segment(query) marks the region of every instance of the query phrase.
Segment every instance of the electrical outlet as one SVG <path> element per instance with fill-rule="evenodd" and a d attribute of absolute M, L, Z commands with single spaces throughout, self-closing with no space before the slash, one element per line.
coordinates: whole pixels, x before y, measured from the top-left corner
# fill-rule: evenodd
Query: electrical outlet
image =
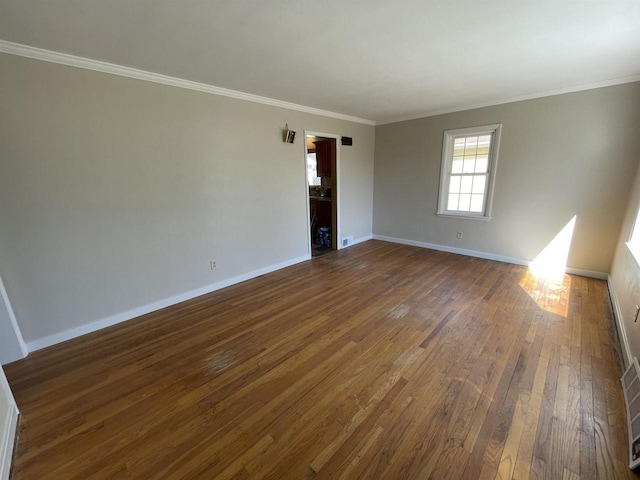
<path fill-rule="evenodd" d="M 462 231 L 458 231 L 456 237 L 457 235 L 457 239 L 462 239 L 463 237 L 463 233 Z"/>
<path fill-rule="evenodd" d="M 216 270 L 217 268 L 217 262 L 215 260 L 211 260 L 210 262 L 210 266 L 211 270 Z"/>

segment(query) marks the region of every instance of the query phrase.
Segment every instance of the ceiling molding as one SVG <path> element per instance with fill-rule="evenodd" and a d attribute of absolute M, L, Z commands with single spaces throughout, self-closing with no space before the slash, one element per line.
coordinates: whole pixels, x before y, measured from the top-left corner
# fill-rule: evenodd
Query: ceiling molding
<path fill-rule="evenodd" d="M 405 116 L 394 117 L 376 122 L 377 126 L 429 117 L 446 114 L 487 107 L 553 96 L 618 85 L 620 84 L 631 83 L 640 81 L 640 74 L 631 76 L 619 78 L 572 87 L 570 87 L 503 99 L 481 103 L 431 111 Z"/>
<path fill-rule="evenodd" d="M 2 40 L 0 40 L 0 52 L 105 73 L 216 95 L 327 117 L 373 126 L 389 124 L 486 107 L 564 94 L 640 81 L 640 75 L 636 75 L 576 86 L 486 102 L 430 111 L 404 116 L 391 117 L 378 122 L 370 120 L 274 99 L 206 84 L 100 61 Z"/>
<path fill-rule="evenodd" d="M 114 64 L 25 45 L 7 41 L 0 39 L 0 52 L 95 71 L 191 90 L 282 108 L 372 126 L 377 125 L 374 121 L 297 104 L 215 86 Z"/>

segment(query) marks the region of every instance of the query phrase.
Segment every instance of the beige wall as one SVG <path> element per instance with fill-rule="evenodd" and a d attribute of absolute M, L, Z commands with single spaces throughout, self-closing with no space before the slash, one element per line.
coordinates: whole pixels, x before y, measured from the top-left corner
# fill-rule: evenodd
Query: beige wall
<path fill-rule="evenodd" d="M 639 155 L 640 141 L 640 82 L 407 121 L 376 127 L 374 202 L 374 234 L 528 260 L 532 260 L 575 214 L 577 219 L 568 265 L 577 269 L 605 273 L 609 272 Z M 495 123 L 503 123 L 492 216 L 490 222 L 436 217 L 443 130 Z M 456 239 L 456 231 L 463 231 L 463 240 Z"/>
<path fill-rule="evenodd" d="M 630 356 L 640 356 L 640 321 L 634 324 L 635 306 L 640 304 L 640 268 L 626 245 L 630 237 L 638 209 L 640 205 L 640 168 L 639 168 L 620 234 L 612 267 L 609 286 L 618 311 L 616 312 L 618 319 L 621 323 L 621 335 L 624 345 L 626 361 L 628 362 Z M 640 161 L 640 154 L 636 158 Z"/>
<path fill-rule="evenodd" d="M 205 286 L 307 256 L 307 193 L 305 186 L 304 129 L 354 137 L 353 147 L 341 147 L 341 235 L 362 238 L 372 234 L 374 127 L 259 104 L 2 54 L 0 63 L 0 270 L 24 337 L 27 343 Z M 281 137 L 285 123 L 298 132 L 295 145 L 284 144 Z M 210 271 L 209 260 L 217 260 L 218 270 Z"/>
<path fill-rule="evenodd" d="M 613 271 L 626 318 L 640 282 L 618 238 L 640 152 L 640 82 L 379 126 L 375 130 L 375 176 L 374 180 L 374 127 L 2 54 L 0 58 L 0 270 L 26 342 L 31 342 L 173 296 L 307 256 L 306 207 L 303 130 L 354 136 L 354 147 L 341 147 L 341 235 L 365 238 L 375 234 L 522 259 L 532 259 L 575 214 L 578 218 L 568 265 L 593 272 L 609 272 L 617 242 L 619 247 Z M 504 124 L 491 222 L 435 217 L 443 130 L 492 123 Z M 285 123 L 298 132 L 296 145 L 283 144 L 280 133 Z M 217 260 L 218 270 L 211 272 L 208 260 Z M 457 231 L 465 232 L 462 241 L 454 238 Z"/>

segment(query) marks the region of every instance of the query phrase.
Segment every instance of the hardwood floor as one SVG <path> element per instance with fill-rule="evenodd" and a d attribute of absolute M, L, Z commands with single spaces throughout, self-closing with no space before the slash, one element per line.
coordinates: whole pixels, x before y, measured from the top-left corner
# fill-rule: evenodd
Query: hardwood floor
<path fill-rule="evenodd" d="M 621 361 L 607 289 L 604 281 L 566 275 L 561 285 L 536 279 L 523 267 L 372 240 L 29 355 L 27 359 L 5 366 L 22 414 L 14 471 L 15 479 L 219 478 L 224 479 L 372 479 L 541 478 L 557 479 L 638 478 L 627 468 L 628 450 L 624 403 L 620 383 Z"/>

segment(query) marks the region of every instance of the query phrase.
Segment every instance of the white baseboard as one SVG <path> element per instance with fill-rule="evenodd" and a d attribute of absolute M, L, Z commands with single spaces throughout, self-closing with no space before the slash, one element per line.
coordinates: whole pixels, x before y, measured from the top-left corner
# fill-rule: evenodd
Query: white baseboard
<path fill-rule="evenodd" d="M 622 345 L 622 351 L 624 359 L 625 367 L 629 366 L 631 362 L 632 356 L 627 334 L 624 325 L 621 307 L 617 295 L 616 288 L 610 275 L 607 280 L 608 284 L 608 288 L 613 308 L 614 317 Z"/>
<path fill-rule="evenodd" d="M 132 319 L 140 316 L 220 289 L 299 263 L 310 259 L 310 255 L 305 255 L 225 280 L 180 294 L 139 307 L 45 337 L 34 340 L 26 344 L 29 352 L 37 350 Z M 411 240 L 380 235 L 368 235 L 354 239 L 354 244 L 360 243 L 374 239 L 431 249 L 520 265 L 528 266 L 531 261 L 506 256 Z M 604 273 L 568 267 L 567 272 L 573 274 L 607 280 L 608 274 Z"/>
<path fill-rule="evenodd" d="M 8 402 L 8 411 L 0 412 L 0 414 L 6 418 L 6 424 L 4 431 L 0 432 L 0 480 L 8 480 L 10 474 L 18 421 L 19 411 L 15 402 L 8 383 L 3 371 L 0 368 L 0 395 L 4 397 Z"/>
<path fill-rule="evenodd" d="M 13 405 L 9 413 L 8 423 L 5 432 L 2 432 L 2 443 L 0 446 L 0 480 L 8 480 L 10 475 L 17 427 L 18 421 L 18 410 Z"/>
<path fill-rule="evenodd" d="M 365 236 L 354 238 L 353 245 L 367 241 L 373 239 L 373 237 L 372 235 L 369 235 Z"/>
<path fill-rule="evenodd" d="M 32 341 L 27 343 L 27 347 L 30 352 L 50 346 L 86 334 L 129 320 L 208 293 L 287 267 L 310 259 L 310 255 L 307 255 L 266 267 L 180 294 L 98 320 L 93 322 Z"/>
<path fill-rule="evenodd" d="M 490 253 L 464 249 L 442 245 L 434 244 L 412 240 L 373 234 L 373 239 L 385 241 L 441 251 L 491 260 L 518 265 L 529 266 L 532 260 L 529 260 L 506 256 Z M 604 280 L 608 279 L 607 273 L 588 270 L 570 267 L 566 267 L 566 272 L 572 274 L 599 279 Z"/>

